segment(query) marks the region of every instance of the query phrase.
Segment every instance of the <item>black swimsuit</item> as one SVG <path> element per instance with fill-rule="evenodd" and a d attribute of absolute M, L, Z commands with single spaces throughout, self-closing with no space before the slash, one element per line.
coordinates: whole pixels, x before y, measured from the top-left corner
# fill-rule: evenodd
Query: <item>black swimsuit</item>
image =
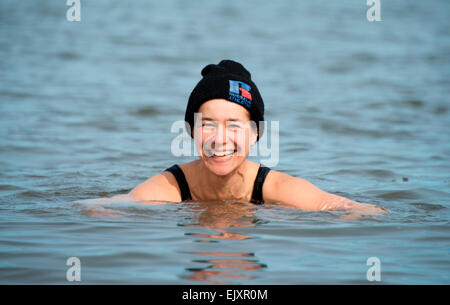
<path fill-rule="evenodd" d="M 254 184 L 253 190 L 252 197 L 250 202 L 257 204 L 264 204 L 263 196 L 262 192 L 263 184 L 267 175 L 270 170 L 270 168 L 260 165 Z M 191 200 L 192 199 L 189 187 L 184 174 L 181 168 L 176 164 L 165 170 L 171 172 L 175 177 L 178 183 L 179 188 L 181 192 L 182 201 Z"/>

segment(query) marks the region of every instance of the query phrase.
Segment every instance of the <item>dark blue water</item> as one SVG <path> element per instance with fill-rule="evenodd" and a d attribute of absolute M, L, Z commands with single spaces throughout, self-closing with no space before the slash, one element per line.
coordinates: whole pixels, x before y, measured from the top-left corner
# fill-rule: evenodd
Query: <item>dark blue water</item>
<path fill-rule="evenodd" d="M 381 1 L 381 22 L 367 22 L 365 0 L 331 1 L 166 1 L 162 2 L 81 0 L 81 22 L 67 22 L 65 1 L 0 1 L 0 283 L 66 283 L 67 259 L 74 256 L 81 260 L 81 283 L 195 284 L 200 283 L 259 284 L 368 283 L 366 259 L 377 256 L 381 263 L 381 284 L 449 284 L 450 264 L 449 212 L 450 204 L 450 138 L 449 134 L 450 52 L 450 1 Z M 173 164 L 191 161 L 194 157 L 175 158 L 169 148 L 176 134 L 169 132 L 174 121 L 183 119 L 187 98 L 200 77 L 201 67 L 225 58 L 241 61 L 252 73 L 266 104 L 266 119 L 280 121 L 279 163 L 272 168 L 304 178 L 326 191 L 388 208 L 391 214 L 348 220 L 345 212 L 307 212 L 276 205 L 258 206 L 219 202 L 189 203 L 145 206 L 133 203 L 90 205 L 80 200 L 122 194 Z"/>

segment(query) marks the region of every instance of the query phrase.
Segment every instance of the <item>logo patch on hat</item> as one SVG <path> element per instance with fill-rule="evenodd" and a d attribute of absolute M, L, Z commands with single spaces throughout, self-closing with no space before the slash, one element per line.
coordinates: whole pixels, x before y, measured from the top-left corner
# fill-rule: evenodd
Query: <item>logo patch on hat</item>
<path fill-rule="evenodd" d="M 245 108 L 250 109 L 252 100 L 252 97 L 250 91 L 251 91 L 251 87 L 247 84 L 243 82 L 239 81 L 229 80 L 230 87 L 229 92 L 229 100 L 232 101 L 236 102 L 244 106 Z"/>

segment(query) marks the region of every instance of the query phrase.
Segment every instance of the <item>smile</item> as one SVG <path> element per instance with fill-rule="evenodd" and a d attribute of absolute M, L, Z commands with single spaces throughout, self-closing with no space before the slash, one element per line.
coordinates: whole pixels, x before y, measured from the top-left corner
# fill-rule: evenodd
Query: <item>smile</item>
<path fill-rule="evenodd" d="M 234 149 L 233 151 L 221 152 L 214 152 L 213 157 L 223 157 L 230 156 L 234 154 Z"/>
<path fill-rule="evenodd" d="M 222 152 L 216 151 L 211 151 L 206 155 L 210 158 L 209 159 L 215 162 L 221 163 L 229 161 L 233 158 L 236 152 L 235 150 L 229 150 L 227 151 Z"/>

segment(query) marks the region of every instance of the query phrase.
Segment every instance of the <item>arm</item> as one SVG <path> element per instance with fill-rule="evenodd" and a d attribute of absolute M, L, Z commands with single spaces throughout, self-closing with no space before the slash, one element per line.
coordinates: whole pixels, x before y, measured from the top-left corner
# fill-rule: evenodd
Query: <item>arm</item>
<path fill-rule="evenodd" d="M 99 198 L 83 200 L 83 202 L 95 204 L 108 203 L 134 202 L 147 203 L 152 203 L 149 201 L 158 201 L 158 203 L 177 202 L 181 201 L 181 199 L 175 178 L 170 173 L 164 172 L 150 178 L 137 186 L 127 194 L 118 195 L 107 198 Z"/>
<path fill-rule="evenodd" d="M 101 204 L 116 203 L 123 203 L 136 202 L 144 204 L 158 204 L 172 202 L 179 202 L 181 199 L 178 189 L 173 183 L 175 178 L 168 173 L 161 173 L 163 174 L 156 175 L 150 178 L 136 187 L 127 194 L 118 195 L 108 198 L 98 198 L 83 200 L 79 201 L 88 205 L 85 210 L 87 214 L 93 217 L 112 218 L 121 218 L 124 216 L 115 210 L 107 209 Z"/>
<path fill-rule="evenodd" d="M 265 199 L 282 202 L 296 207 L 305 210 L 317 211 L 322 210 L 351 210 L 360 213 L 379 213 L 388 211 L 370 204 L 359 203 L 344 197 L 325 192 L 321 190 L 306 180 L 288 175 L 277 171 L 270 171 L 264 184 L 263 190 Z"/>
<path fill-rule="evenodd" d="M 172 174 L 168 172 L 163 172 L 148 179 L 148 180 L 134 188 L 128 195 L 135 201 L 156 201 L 175 202 L 179 202 L 182 200 L 181 197 L 177 182 Z"/>

